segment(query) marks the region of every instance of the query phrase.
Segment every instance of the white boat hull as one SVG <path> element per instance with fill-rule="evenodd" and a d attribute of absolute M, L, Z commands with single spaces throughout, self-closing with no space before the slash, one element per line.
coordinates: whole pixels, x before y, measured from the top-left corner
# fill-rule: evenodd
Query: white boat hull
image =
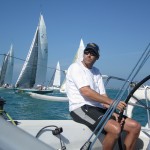
<path fill-rule="evenodd" d="M 44 150 L 56 150 L 61 149 L 61 145 L 66 147 L 66 150 L 79 150 L 87 141 L 92 134 L 92 133 L 87 126 L 77 123 L 72 120 L 18 120 L 19 124 L 19 125 L 16 126 L 11 123 L 8 122 L 1 117 L 0 118 L 0 149 L 7 150 L 25 150 L 29 149 Z M 136 144 L 136 150 L 149 150 L 149 146 L 150 130 L 147 129 L 149 128 L 142 128 L 139 138 Z M 93 147 L 92 146 L 92 150 L 97 150 L 102 149 L 102 147 L 101 142 L 104 136 L 103 134 L 95 143 Z M 52 132 L 56 127 L 60 127 L 64 130 L 63 131 L 60 135 L 53 135 Z M 116 142 L 116 144 L 114 150 L 118 150 L 118 146 Z M 92 142 L 95 137 L 95 134 L 92 139 L 90 141 Z M 48 127 L 43 130 L 40 130 L 45 127 Z M 40 134 L 39 133 L 38 135 L 39 131 L 41 131 Z M 60 137 L 61 139 L 61 144 L 60 142 Z"/>
<path fill-rule="evenodd" d="M 14 88 L 10 87 L 5 87 L 7 88 L 3 87 L 0 87 L 0 90 L 14 90 Z"/>
<path fill-rule="evenodd" d="M 61 135 L 61 139 L 68 150 L 76 150 L 80 149 L 87 140 L 88 138 L 92 133 L 87 127 L 81 124 L 75 122 L 71 120 L 19 120 L 21 123 L 18 127 L 29 133 L 35 137 L 39 130 L 44 127 L 49 125 L 53 125 L 64 128 L 63 129 L 63 131 Z M 50 129 L 54 129 L 52 126 L 51 128 L 47 128 L 44 133 L 40 135 L 39 138 L 41 140 L 50 146 L 51 149 L 60 149 L 60 143 L 59 136 L 54 136 L 50 130 Z M 98 140 L 95 146 L 94 150 L 98 150 L 101 145 L 101 144 Z"/>
<path fill-rule="evenodd" d="M 35 137 L 40 129 L 46 126 L 53 125 L 64 128 L 63 129 L 63 131 L 61 135 L 61 139 L 67 150 L 79 150 L 88 139 L 91 135 L 92 133 L 87 126 L 77 123 L 72 120 L 19 120 L 20 124 L 18 127 L 29 133 Z M 54 136 L 51 132 L 50 129 L 55 129 L 53 128 L 47 128 L 38 138 L 47 144 L 52 148 L 50 149 L 59 149 L 60 147 L 60 143 L 59 138 L 58 136 Z M 141 131 L 140 136 L 136 145 L 136 150 L 146 150 L 148 146 L 149 142 L 150 132 L 145 126 Z M 99 150 L 101 146 L 102 146 L 100 141 L 98 139 L 92 150 Z M 114 149 L 114 150 L 118 150 L 119 149 L 117 143 Z M 100 139 L 101 139 L 102 142 L 103 137 L 103 135 Z M 146 131 L 146 135 L 143 131 L 142 130 Z M 95 137 L 94 135 L 93 139 Z"/>
<path fill-rule="evenodd" d="M 0 150 L 48 150 L 50 149 L 48 145 L 47 145 L 43 142 L 39 140 L 38 140 L 30 134 L 8 122 L 5 120 L 0 116 Z"/>
<path fill-rule="evenodd" d="M 40 94 L 29 92 L 28 94 L 33 98 L 42 100 L 53 101 L 64 102 L 68 102 L 68 100 L 69 102 L 68 97 L 62 97 L 47 95 Z"/>
<path fill-rule="evenodd" d="M 41 90 L 32 88 L 28 89 L 27 87 L 27 89 L 21 88 L 16 88 L 14 89 L 16 93 L 37 93 L 42 94 L 51 93 L 54 91 L 52 90 Z"/>

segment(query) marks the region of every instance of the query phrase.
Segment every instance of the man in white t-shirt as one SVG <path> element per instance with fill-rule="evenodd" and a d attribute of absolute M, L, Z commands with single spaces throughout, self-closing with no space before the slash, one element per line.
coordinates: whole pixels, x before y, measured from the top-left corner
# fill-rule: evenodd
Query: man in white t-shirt
<path fill-rule="evenodd" d="M 66 87 L 67 95 L 69 99 L 69 108 L 70 114 L 72 117 L 74 121 L 85 124 L 86 125 L 93 131 L 99 122 L 106 111 L 113 102 L 113 100 L 108 97 L 106 93 L 101 74 L 99 70 L 95 67 L 93 66 L 95 62 L 99 59 L 99 47 L 94 43 L 88 43 L 84 51 L 83 58 L 82 62 L 77 63 L 73 63 L 68 69 L 66 77 Z M 113 116 L 109 119 L 104 128 L 104 130 L 105 134 L 106 134 L 102 144 L 103 146 L 103 150 L 109 150 L 113 149 L 114 145 L 120 134 L 121 130 L 122 127 L 124 129 L 123 130 L 127 132 L 127 135 L 124 141 L 124 145 L 126 149 L 126 150 L 130 150 L 134 149 L 135 143 L 139 135 L 141 127 L 141 125 L 137 122 L 136 121 L 126 117 L 125 115 L 119 123 L 118 119 L 119 114 L 113 113 Z M 120 101 L 117 107 L 118 111 L 122 111 L 126 108 L 126 103 L 122 101 Z"/>

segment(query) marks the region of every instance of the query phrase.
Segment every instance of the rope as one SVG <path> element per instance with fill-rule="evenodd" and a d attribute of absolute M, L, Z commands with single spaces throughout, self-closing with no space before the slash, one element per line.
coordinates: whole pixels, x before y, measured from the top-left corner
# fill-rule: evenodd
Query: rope
<path fill-rule="evenodd" d="M 0 110 L 0 115 L 2 115 L 4 119 L 6 119 L 5 116 L 12 122 L 12 124 L 16 125 L 15 121 L 14 121 L 8 113 L 3 110 Z"/>

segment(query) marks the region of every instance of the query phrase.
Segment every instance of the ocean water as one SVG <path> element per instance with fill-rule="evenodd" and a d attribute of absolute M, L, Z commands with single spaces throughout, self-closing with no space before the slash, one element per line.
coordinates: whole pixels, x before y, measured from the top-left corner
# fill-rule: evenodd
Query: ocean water
<path fill-rule="evenodd" d="M 71 119 L 70 114 L 69 116 L 69 111 L 68 107 L 69 103 L 67 102 L 57 102 L 42 100 L 40 100 L 32 98 L 26 94 L 23 94 L 15 93 L 15 91 L 11 90 L 0 90 L 0 97 L 2 97 L 6 102 L 6 104 L 4 106 L 4 110 L 15 120 L 66 120 Z M 145 109 L 137 107 L 135 107 L 133 111 L 133 118 L 139 122 L 144 126 L 146 125 L 147 119 L 147 114 Z M 108 89 L 107 91 L 108 95 L 112 98 L 114 98 L 118 92 L 118 90 L 116 90 Z M 54 95 L 61 96 L 60 94 L 56 93 L 52 94 Z"/>
<path fill-rule="evenodd" d="M 5 106 L 4 104 L 4 109 L 13 119 L 18 120 L 22 119 L 23 120 L 63 120 L 70 119 L 69 111 L 68 106 L 68 102 L 54 102 L 42 100 L 40 100 L 32 98 L 26 94 L 22 94 L 16 93 L 12 90 L 0 90 L 0 97 L 2 97 L 6 102 Z"/>

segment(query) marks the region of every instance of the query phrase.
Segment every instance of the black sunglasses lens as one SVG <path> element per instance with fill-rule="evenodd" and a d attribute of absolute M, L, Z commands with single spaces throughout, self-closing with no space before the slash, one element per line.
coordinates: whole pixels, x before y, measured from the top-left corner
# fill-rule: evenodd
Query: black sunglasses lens
<path fill-rule="evenodd" d="M 84 54 L 87 55 L 91 52 L 88 51 L 84 51 Z"/>
<path fill-rule="evenodd" d="M 91 56 L 96 56 L 96 54 L 92 51 L 84 51 L 84 54 L 87 55 L 90 53 Z"/>

